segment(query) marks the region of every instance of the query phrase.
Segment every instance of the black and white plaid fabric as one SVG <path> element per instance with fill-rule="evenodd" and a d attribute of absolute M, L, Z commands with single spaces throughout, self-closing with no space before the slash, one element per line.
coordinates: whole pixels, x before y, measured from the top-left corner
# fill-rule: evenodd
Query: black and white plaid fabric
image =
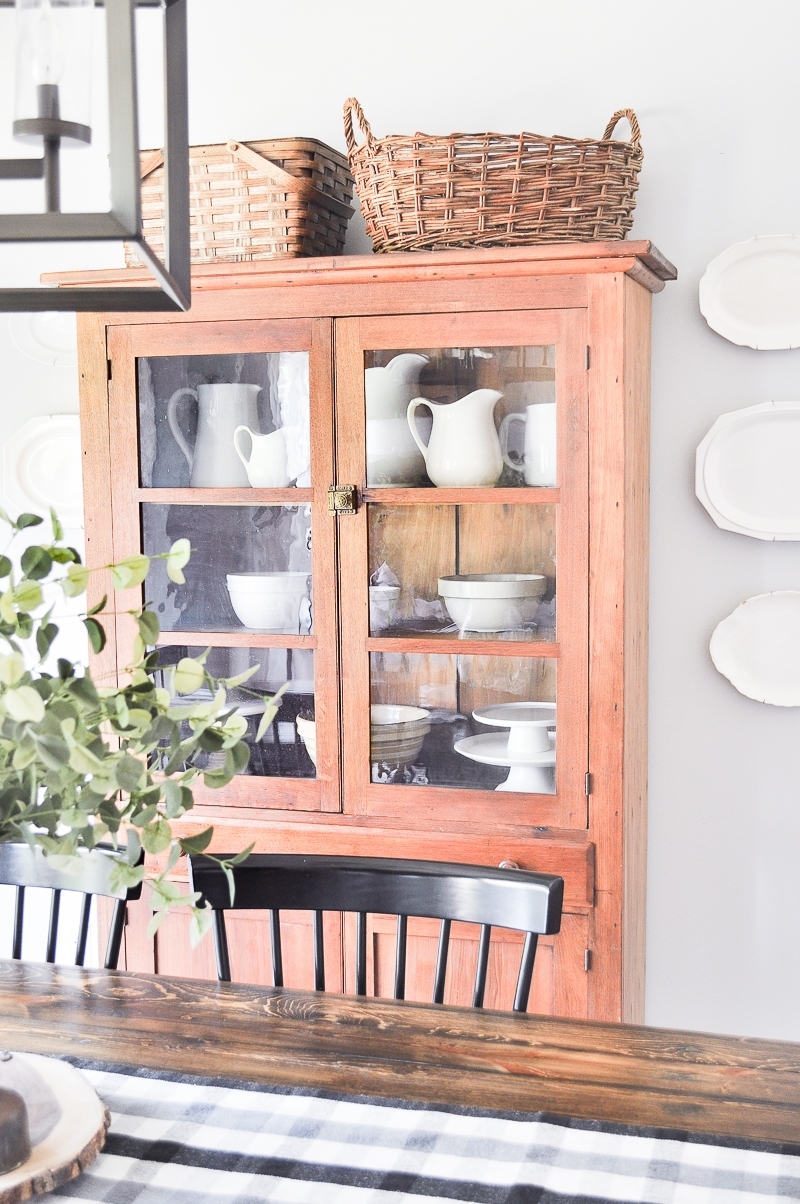
<path fill-rule="evenodd" d="M 399 1204 L 403 1201 L 469 1201 L 484 1204 L 562 1204 L 571 1200 L 659 1204 L 763 1204 L 767 1201 L 800 1200 L 800 1145 L 781 1146 L 571 1120 L 556 1117 L 425 1105 L 197 1078 L 70 1060 L 81 1069 L 111 1110 L 112 1124 L 104 1151 L 82 1176 L 47 1199 L 122 1204 L 358 1204 Z"/>

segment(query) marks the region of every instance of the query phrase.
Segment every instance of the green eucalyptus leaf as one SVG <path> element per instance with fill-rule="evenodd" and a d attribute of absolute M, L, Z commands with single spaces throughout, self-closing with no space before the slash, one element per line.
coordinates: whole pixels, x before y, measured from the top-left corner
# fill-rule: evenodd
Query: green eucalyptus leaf
<path fill-rule="evenodd" d="M 179 839 L 180 847 L 184 855 L 197 855 L 203 853 L 207 848 L 210 843 L 213 836 L 214 827 L 208 827 L 199 833 L 189 837 L 184 837 Z"/>
<path fill-rule="evenodd" d="M 101 600 L 87 611 L 87 617 L 90 617 L 99 613 L 103 610 L 107 603 L 108 598 L 106 594 L 104 594 Z"/>
<path fill-rule="evenodd" d="M 164 851 L 169 845 L 172 839 L 172 834 L 170 825 L 166 819 L 160 816 L 140 831 L 140 838 L 146 852 L 152 855 L 156 855 Z"/>
<path fill-rule="evenodd" d="M 88 633 L 90 642 L 93 650 L 95 654 L 99 654 L 104 648 L 106 644 L 106 636 L 104 628 L 95 618 L 87 617 L 83 621 Z"/>
<path fill-rule="evenodd" d="M 60 580 L 60 584 L 64 593 L 68 597 L 75 597 L 85 592 L 90 576 L 90 570 L 84 566 L 76 563 L 71 563 L 68 568 L 67 575 Z"/>
<path fill-rule="evenodd" d="M 25 664 L 22 656 L 19 652 L 15 651 L 6 655 L 0 655 L 0 684 L 7 686 L 14 686 L 21 679 L 25 672 Z"/>
<path fill-rule="evenodd" d="M 135 866 L 139 860 L 142 850 L 139 834 L 134 828 L 128 828 L 126 835 L 126 860 L 129 866 Z"/>
<path fill-rule="evenodd" d="M 50 511 L 51 522 L 53 533 L 53 537 L 55 541 L 61 541 L 64 537 L 64 531 L 61 523 L 54 509 L 51 506 Z"/>
<path fill-rule="evenodd" d="M 36 581 L 23 579 L 13 591 L 13 599 L 19 611 L 26 614 L 35 609 L 43 602 L 43 596 L 41 587 Z"/>
<path fill-rule="evenodd" d="M 18 723 L 38 723 L 45 718 L 45 705 L 38 692 L 30 686 L 23 686 L 7 690 L 3 696 L 6 709 L 9 716 Z"/>
<path fill-rule="evenodd" d="M 96 707 L 100 705 L 100 700 L 92 680 L 87 672 L 83 676 L 73 678 L 68 687 L 69 694 L 84 703 L 92 707 Z"/>
<path fill-rule="evenodd" d="M 41 525 L 43 520 L 40 516 L 30 513 L 23 513 L 17 518 L 15 526 L 18 530 L 22 530 L 26 528 Z"/>
<path fill-rule="evenodd" d="M 160 625 L 157 616 L 152 611 L 144 610 L 137 618 L 139 632 L 144 643 L 148 645 L 154 645 L 156 642 L 160 633 Z"/>
<path fill-rule="evenodd" d="M 161 925 L 169 913 L 166 907 L 159 910 L 154 911 L 148 924 L 147 933 L 148 939 L 152 939 L 156 934 Z"/>
<path fill-rule="evenodd" d="M 211 789 L 220 789 L 229 783 L 235 774 L 227 769 L 203 770 L 203 776 L 204 784 Z"/>
<path fill-rule="evenodd" d="M 22 554 L 20 563 L 22 570 L 26 577 L 35 580 L 41 580 L 48 575 L 52 567 L 53 559 L 48 550 L 40 545 L 30 545 Z"/>
<path fill-rule="evenodd" d="M 109 885 L 112 891 L 117 891 L 123 889 L 130 889 L 139 885 L 143 880 L 146 872 L 144 865 L 130 865 L 124 859 L 115 859 L 109 872 Z"/>
<path fill-rule="evenodd" d="M 150 558 L 143 554 L 135 554 L 112 566 L 112 579 L 115 589 L 121 591 L 134 587 L 142 583 L 147 575 L 150 565 Z"/>
<path fill-rule="evenodd" d="M 201 908 L 193 907 L 191 910 L 191 916 L 189 932 L 190 942 L 191 947 L 195 948 L 212 927 L 213 919 L 213 910 L 208 906 Z"/>
<path fill-rule="evenodd" d="M 125 753 L 115 767 L 115 778 L 121 790 L 132 793 L 139 789 L 144 770 L 142 763 L 131 755 Z"/>
<path fill-rule="evenodd" d="M 204 665 L 196 659 L 186 657 L 179 661 L 173 673 L 173 683 L 175 691 L 182 695 L 194 693 L 204 684 L 206 675 Z"/>
<path fill-rule="evenodd" d="M 170 580 L 177 584 L 185 584 L 185 577 L 182 570 L 189 561 L 191 552 L 191 546 L 188 539 L 182 538 L 173 543 L 167 557 L 167 574 Z"/>
<path fill-rule="evenodd" d="M 48 769 L 58 772 L 69 763 L 70 753 L 69 747 L 64 740 L 56 736 L 48 734 L 41 735 L 34 733 L 32 737 L 36 746 L 39 757 Z"/>
<path fill-rule="evenodd" d="M 12 565 L 10 559 L 4 555 L 0 555 L 0 578 L 4 578 L 9 576 L 12 570 Z"/>
<path fill-rule="evenodd" d="M 232 758 L 234 765 L 235 773 L 242 773 L 246 768 L 250 759 L 251 751 L 249 746 L 245 742 L 241 741 L 228 750 Z"/>
<path fill-rule="evenodd" d="M 48 653 L 52 644 L 59 633 L 59 627 L 52 623 L 46 623 L 38 628 L 36 635 L 36 643 L 40 658 L 44 660 Z"/>

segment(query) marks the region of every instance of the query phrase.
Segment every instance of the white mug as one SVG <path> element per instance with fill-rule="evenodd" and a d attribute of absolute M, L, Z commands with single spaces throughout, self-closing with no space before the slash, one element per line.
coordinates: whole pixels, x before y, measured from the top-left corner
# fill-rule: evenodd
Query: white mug
<path fill-rule="evenodd" d="M 291 484 L 287 466 L 287 452 L 284 431 L 280 428 L 268 434 L 259 434 L 253 431 L 247 426 L 241 425 L 236 428 L 233 434 L 233 444 L 236 452 L 245 468 L 250 486 L 256 488 L 283 488 Z M 241 449 L 241 433 L 246 433 L 250 439 L 250 454 L 247 459 Z"/>
<path fill-rule="evenodd" d="M 556 402 L 527 405 L 525 414 L 514 412 L 507 415 L 502 421 L 499 432 L 503 458 L 506 464 L 516 471 L 524 473 L 525 485 L 547 487 L 556 485 Z M 525 424 L 524 451 L 521 459 L 518 453 L 510 453 L 508 447 L 510 429 L 515 420 Z"/>

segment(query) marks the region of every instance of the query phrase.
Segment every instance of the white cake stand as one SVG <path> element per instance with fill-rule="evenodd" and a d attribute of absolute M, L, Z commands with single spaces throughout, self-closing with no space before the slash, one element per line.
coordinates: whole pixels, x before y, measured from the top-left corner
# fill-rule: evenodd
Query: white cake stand
<path fill-rule="evenodd" d="M 531 793 L 555 793 L 554 768 L 556 760 L 555 735 L 547 730 L 556 724 L 556 708 L 554 704 L 534 702 L 520 702 L 480 708 L 473 711 L 473 717 L 482 724 L 509 729 L 508 734 L 497 732 L 468 737 L 455 743 L 455 750 L 470 759 L 486 764 L 509 767 L 509 776 L 495 790 Z"/>

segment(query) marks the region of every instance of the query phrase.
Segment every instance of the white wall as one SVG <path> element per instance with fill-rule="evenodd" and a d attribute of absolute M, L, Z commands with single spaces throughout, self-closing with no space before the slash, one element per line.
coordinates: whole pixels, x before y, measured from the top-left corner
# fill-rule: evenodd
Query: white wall
<path fill-rule="evenodd" d="M 341 102 L 352 93 L 360 99 L 376 132 L 522 129 L 598 136 L 615 108 L 633 106 L 643 126 L 645 162 L 633 236 L 651 238 L 680 268 L 680 280 L 654 299 L 650 826 L 647 1020 L 656 1024 L 800 1039 L 800 836 L 798 711 L 765 707 L 742 697 L 713 669 L 706 650 L 712 629 L 741 599 L 764 590 L 800 587 L 800 546 L 764 543 L 717 530 L 693 496 L 693 458 L 696 445 L 719 413 L 756 402 L 796 398 L 800 351 L 762 353 L 734 347 L 709 331 L 697 309 L 697 283 L 708 261 L 731 243 L 758 233 L 800 233 L 800 103 L 797 80 L 800 10 L 793 0 L 670 0 L 573 0 L 568 5 L 541 0 L 407 0 L 402 8 L 373 0 L 266 4 L 259 0 L 190 0 L 191 136 L 195 143 L 310 133 L 342 148 Z M 4 342 L 0 356 L 0 435 L 47 402 L 35 369 L 18 373 L 10 396 Z M 348 250 L 368 250 L 360 222 L 353 221 Z M 0 55 L 9 24 L 1 13 Z"/>

